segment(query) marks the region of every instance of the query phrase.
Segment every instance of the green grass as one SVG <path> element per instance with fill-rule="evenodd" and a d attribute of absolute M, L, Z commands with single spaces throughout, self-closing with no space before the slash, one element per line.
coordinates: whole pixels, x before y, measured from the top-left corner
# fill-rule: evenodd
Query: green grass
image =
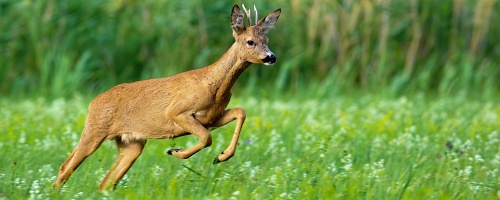
<path fill-rule="evenodd" d="M 212 166 L 212 159 L 228 146 L 235 123 L 213 131 L 214 144 L 184 161 L 165 154 L 167 150 L 174 147 L 188 147 L 198 141 L 194 136 L 187 136 L 172 140 L 149 140 L 143 153 L 114 192 L 104 195 L 97 192 L 97 185 L 111 164 L 117 153 L 113 142 L 106 142 L 76 170 L 60 193 L 56 194 L 51 188 L 59 166 L 67 157 L 76 144 L 84 124 L 89 99 L 78 97 L 67 100 L 46 101 L 41 99 L 16 101 L 0 98 L 0 199 L 145 199 L 363 199 L 491 199 L 500 198 L 500 148 L 500 104 L 496 101 L 474 99 L 464 95 L 436 98 L 423 95 L 389 98 L 373 95 L 352 95 L 319 100 L 293 98 L 296 100 L 266 99 L 243 96 L 233 99 L 230 106 L 241 106 L 247 109 L 247 118 L 235 156 L 227 162 Z"/>

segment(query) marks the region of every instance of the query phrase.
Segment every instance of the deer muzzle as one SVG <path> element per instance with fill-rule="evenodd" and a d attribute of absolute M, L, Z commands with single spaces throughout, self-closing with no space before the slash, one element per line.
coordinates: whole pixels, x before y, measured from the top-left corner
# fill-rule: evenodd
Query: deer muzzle
<path fill-rule="evenodd" d="M 275 55 L 271 53 L 272 54 L 268 55 L 263 59 L 262 60 L 265 65 L 271 65 L 275 63 L 276 61 L 276 57 Z"/>

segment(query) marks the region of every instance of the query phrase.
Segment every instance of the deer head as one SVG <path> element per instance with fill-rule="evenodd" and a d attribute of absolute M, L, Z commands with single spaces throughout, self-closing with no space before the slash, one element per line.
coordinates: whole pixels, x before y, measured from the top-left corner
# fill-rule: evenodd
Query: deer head
<path fill-rule="evenodd" d="M 258 64 L 271 65 L 276 62 L 276 57 L 268 47 L 268 38 L 266 35 L 274 25 L 279 17 L 282 9 L 278 9 L 270 13 L 262 19 L 256 22 L 256 24 L 252 26 L 250 15 L 250 11 L 243 6 L 247 15 L 249 27 L 245 27 L 244 22 L 244 16 L 238 6 L 234 5 L 231 16 L 231 23 L 233 31 L 233 36 L 235 39 L 238 50 L 239 58 L 249 62 Z M 255 19 L 257 20 L 257 11 L 254 6 L 255 14 L 256 14 Z"/>

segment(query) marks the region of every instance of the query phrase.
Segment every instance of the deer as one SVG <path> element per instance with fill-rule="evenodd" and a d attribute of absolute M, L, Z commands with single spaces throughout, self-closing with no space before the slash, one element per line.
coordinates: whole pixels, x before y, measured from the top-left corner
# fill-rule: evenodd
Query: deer
<path fill-rule="evenodd" d="M 212 144 L 211 130 L 225 125 L 236 120 L 236 125 L 232 138 L 228 147 L 215 157 L 213 164 L 227 161 L 234 155 L 242 127 L 246 118 L 245 110 L 240 107 L 226 109 L 232 95 L 231 89 L 242 72 L 253 63 L 257 64 L 272 65 L 276 63 L 276 56 L 268 47 L 268 32 L 273 28 L 281 13 L 281 9 L 277 9 L 258 21 L 257 10 L 255 6 L 255 25 L 251 22 L 250 11 L 242 5 L 247 17 L 249 26 L 245 27 L 243 14 L 238 5 L 234 5 L 231 14 L 231 20 L 232 34 L 235 41 L 225 53 L 216 62 L 205 67 L 183 72 L 173 76 L 120 84 L 99 95 L 91 101 L 83 130 L 79 141 L 70 155 L 60 167 L 58 175 L 53 187 L 58 190 L 64 185 L 71 175 L 85 159 L 95 152 L 105 140 L 115 140 L 118 151 L 117 158 L 98 186 L 99 192 L 114 190 L 117 184 L 141 154 L 148 139 L 171 139 L 187 135 L 194 135 L 200 140 L 197 144 L 186 149 L 179 148 L 167 150 L 167 154 L 182 159 L 186 159 Z"/>

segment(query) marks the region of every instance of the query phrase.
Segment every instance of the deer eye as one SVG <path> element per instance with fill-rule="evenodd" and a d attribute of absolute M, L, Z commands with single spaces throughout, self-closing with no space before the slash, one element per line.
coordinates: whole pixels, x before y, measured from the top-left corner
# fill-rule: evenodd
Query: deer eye
<path fill-rule="evenodd" d="M 255 44 L 254 41 L 250 40 L 246 42 L 248 43 L 247 44 L 251 46 L 253 46 Z"/>

